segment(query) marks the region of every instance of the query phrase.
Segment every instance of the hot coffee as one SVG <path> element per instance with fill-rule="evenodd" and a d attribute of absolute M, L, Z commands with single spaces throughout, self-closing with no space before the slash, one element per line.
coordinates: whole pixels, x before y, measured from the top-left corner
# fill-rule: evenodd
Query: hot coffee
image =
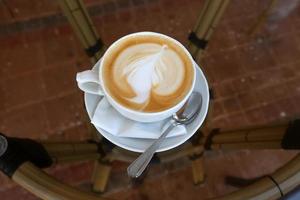
<path fill-rule="evenodd" d="M 183 99 L 184 99 L 191 89 L 194 79 L 194 68 L 191 59 L 186 51 L 174 39 L 153 34 L 155 35 L 134 35 L 130 37 L 124 38 L 115 44 L 111 46 L 109 50 L 105 53 L 105 58 L 102 62 L 102 72 L 103 86 L 114 100 L 125 107 L 134 110 L 144 112 L 158 112 L 166 110 L 178 104 Z"/>

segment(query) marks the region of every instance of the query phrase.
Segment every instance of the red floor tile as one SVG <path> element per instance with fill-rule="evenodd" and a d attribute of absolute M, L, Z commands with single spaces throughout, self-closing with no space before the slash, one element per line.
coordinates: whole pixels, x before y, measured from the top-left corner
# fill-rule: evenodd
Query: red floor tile
<path fill-rule="evenodd" d="M 47 170 L 51 175 L 55 177 L 59 180 L 63 182 L 73 186 L 77 186 L 80 182 L 81 183 L 85 182 L 91 178 L 94 165 L 94 162 L 90 161 L 88 162 L 84 162 L 73 164 L 67 164 L 52 168 L 48 170 Z"/>
<path fill-rule="evenodd" d="M 45 86 L 42 78 L 40 73 L 38 72 L 30 72 L 27 74 L 2 80 L 0 84 L 3 86 L 3 92 L 4 104 L 7 110 L 9 110 L 24 106 L 41 101 L 45 95 Z"/>
<path fill-rule="evenodd" d="M 2 131 L 4 133 L 10 136 L 20 137 L 37 138 L 45 138 L 45 134 L 46 136 L 48 132 L 48 124 L 45 111 L 44 105 L 41 103 L 35 103 L 37 104 L 33 104 L 4 113 L 2 124 L 4 127 Z"/>
<path fill-rule="evenodd" d="M 13 41 L 8 43 L 4 43 L 1 47 L 0 53 L 1 51 L 0 58 L 2 65 L 1 70 L 1 77 L 5 79 L 6 78 L 13 77 L 27 73 L 31 71 L 35 71 L 40 69 L 44 64 L 44 58 L 42 48 L 39 41 L 31 42 L 27 42 L 25 37 L 21 37 L 19 42 L 17 38 L 21 35 L 16 35 L 11 38 L 13 40 L 17 39 L 17 41 Z"/>
<path fill-rule="evenodd" d="M 43 33 L 41 40 L 42 44 L 43 51 L 45 58 L 45 62 L 46 66 L 56 65 L 56 64 L 70 60 L 74 59 L 75 56 L 77 56 L 77 52 L 76 46 L 73 41 L 74 36 L 73 33 L 71 35 L 67 34 L 61 33 L 61 30 L 58 28 L 52 28 Z"/>
<path fill-rule="evenodd" d="M 57 98 L 56 98 L 45 101 L 44 105 L 45 107 L 46 112 L 46 116 L 49 122 L 50 131 L 54 134 L 57 132 L 63 131 L 67 129 L 72 128 L 81 124 L 84 119 L 84 115 L 82 97 L 78 95 L 76 94 L 78 93 L 71 93 Z"/>
<path fill-rule="evenodd" d="M 77 84 L 75 78 L 77 71 L 76 65 L 75 62 L 62 62 L 57 65 L 57 66 L 49 68 L 46 68 L 42 70 L 41 75 L 44 81 L 45 92 L 47 97 L 54 97 L 77 90 Z"/>
<path fill-rule="evenodd" d="M 223 101 L 224 110 L 228 113 L 231 113 L 240 111 L 241 109 L 239 102 L 237 97 L 231 97 L 229 98 L 228 98 L 224 100 Z"/>
<path fill-rule="evenodd" d="M 50 2 L 43 0 L 42 1 L 38 0 L 30 0 L 30 4 L 29 2 L 28 4 L 22 1 L 18 0 L 11 0 L 13 1 L 9 1 L 7 4 L 12 11 L 15 19 L 22 20 L 26 20 L 31 18 L 35 18 L 41 16 L 46 13 L 51 13 L 59 11 L 59 8 L 57 3 L 55 2 Z"/>
<path fill-rule="evenodd" d="M 264 69 L 276 67 L 276 64 L 275 57 L 272 53 L 270 48 L 269 47 L 268 41 L 260 41 L 260 40 L 254 43 L 251 43 L 241 48 L 241 54 L 240 52 L 241 59 L 241 63 L 246 72 L 252 72 L 264 70 Z"/>
<path fill-rule="evenodd" d="M 274 55 L 278 63 L 289 63 L 293 62 L 298 61 L 300 60 L 299 56 L 300 52 L 300 47 L 297 45 L 293 45 L 298 42 L 296 38 L 298 37 L 298 34 L 288 34 L 290 35 L 286 35 L 279 37 L 273 39 L 271 44 L 272 50 L 274 53 Z"/>
<path fill-rule="evenodd" d="M 260 105 L 260 101 L 257 98 L 257 94 L 254 92 L 244 92 L 246 93 L 242 93 L 237 96 L 239 102 L 243 110 L 247 110 L 251 108 L 256 107 Z"/>
<path fill-rule="evenodd" d="M 240 76 L 243 75 L 244 71 L 243 70 L 240 66 L 238 56 L 238 52 L 233 50 L 232 50 L 222 53 L 214 54 L 211 56 L 211 60 L 207 63 L 206 62 L 207 67 L 209 66 L 212 70 L 217 80 L 221 82 L 221 81 L 230 80 Z"/>
<path fill-rule="evenodd" d="M 224 108 L 221 101 L 214 101 L 212 107 L 212 112 L 213 112 L 212 114 L 213 118 L 216 118 L 223 115 L 224 113 Z"/>
<path fill-rule="evenodd" d="M 29 200 L 36 200 L 40 199 L 38 198 L 24 189 L 19 187 L 20 186 L 16 186 L 16 187 L 11 188 L 7 190 L 1 192 L 1 198 L 4 200 L 20 199 Z"/>

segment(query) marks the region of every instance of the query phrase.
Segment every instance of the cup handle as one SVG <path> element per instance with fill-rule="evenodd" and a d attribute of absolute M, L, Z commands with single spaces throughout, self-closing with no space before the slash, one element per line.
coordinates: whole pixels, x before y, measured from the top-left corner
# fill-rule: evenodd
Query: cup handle
<path fill-rule="evenodd" d="M 104 95 L 103 91 L 100 84 L 99 76 L 98 71 L 94 70 L 88 70 L 81 72 L 77 73 L 76 78 L 77 84 L 78 82 L 78 87 L 83 91 L 87 93 L 99 95 Z"/>

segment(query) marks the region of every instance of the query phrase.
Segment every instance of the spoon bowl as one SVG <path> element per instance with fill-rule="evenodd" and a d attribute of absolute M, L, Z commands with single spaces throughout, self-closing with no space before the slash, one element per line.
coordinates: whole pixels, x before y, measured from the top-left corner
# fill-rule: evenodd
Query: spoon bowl
<path fill-rule="evenodd" d="M 167 127 L 163 132 L 160 137 L 151 144 L 136 160 L 131 163 L 127 169 L 127 172 L 130 177 L 137 178 L 139 177 L 148 165 L 152 158 L 154 154 L 161 144 L 165 138 L 172 129 L 178 125 L 183 125 L 191 123 L 195 118 L 199 112 L 201 108 L 202 104 L 202 98 L 201 94 L 197 92 L 193 92 L 185 104 L 182 109 L 181 109 L 177 112 L 173 114 L 172 119 L 168 122 L 166 123 L 169 123 Z"/>
<path fill-rule="evenodd" d="M 172 119 L 176 121 L 177 123 L 182 124 L 188 124 L 192 122 L 194 120 L 201 108 L 202 102 L 202 98 L 201 94 L 197 92 L 193 92 L 181 110 L 176 113 L 173 114 Z"/>

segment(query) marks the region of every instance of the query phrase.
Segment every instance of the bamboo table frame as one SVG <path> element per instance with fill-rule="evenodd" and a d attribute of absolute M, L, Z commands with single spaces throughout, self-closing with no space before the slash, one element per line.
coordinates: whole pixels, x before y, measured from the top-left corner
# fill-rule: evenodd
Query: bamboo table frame
<path fill-rule="evenodd" d="M 190 142 L 173 150 L 158 154 L 159 162 L 168 162 L 179 158 L 188 156 L 191 160 L 194 183 L 198 184 L 204 181 L 203 156 L 203 152 L 208 150 L 237 149 L 282 149 L 282 140 L 289 124 L 281 124 L 265 127 L 255 127 L 239 130 L 232 130 L 226 131 L 215 129 L 211 130 L 211 125 L 207 123 L 210 119 L 209 114 L 206 121 L 206 126 L 202 128 Z M 43 140 L 42 144 L 51 157 L 53 163 L 58 163 L 73 162 L 85 160 L 96 160 L 96 165 L 93 175 L 93 190 L 98 192 L 104 191 L 110 172 L 110 161 L 119 160 L 130 162 L 136 158 L 137 154 L 128 152 L 116 147 L 106 146 L 103 138 L 98 138 L 94 129 L 89 125 L 93 140 L 89 142 L 67 143 L 68 142 L 56 143 Z M 29 162 L 25 162 L 17 169 L 11 178 L 17 183 L 40 198 L 52 200 L 57 199 L 72 199 L 77 200 L 85 199 L 96 200 L 105 199 L 94 193 L 81 191 L 60 182 Z M 294 159 L 271 175 L 263 178 L 251 185 L 238 191 L 216 199 L 223 200 L 248 199 L 262 200 L 269 199 L 277 199 L 283 194 L 287 193 L 300 184 L 300 154 L 294 158 Z M 59 3 L 63 11 L 87 53 L 90 56 L 92 64 L 96 62 L 104 52 L 106 48 L 99 37 L 84 5 L 82 0 L 60 0 Z M 188 48 L 194 58 L 201 56 L 215 28 L 219 22 L 228 5 L 231 0 L 205 0 L 203 8 L 200 13 L 195 27 L 189 37 L 190 42 Z M 261 20 L 265 19 L 265 16 L 274 5 L 276 0 L 272 0 L 270 4 L 270 9 L 266 10 Z M 257 30 L 258 24 L 252 29 Z"/>
<path fill-rule="evenodd" d="M 169 152 L 158 153 L 158 157 L 161 162 L 166 162 L 187 156 L 192 156 L 196 154 L 201 154 L 204 150 L 225 149 L 235 150 L 240 149 L 282 149 L 282 141 L 290 125 L 286 124 L 259 127 L 255 127 L 239 130 L 214 130 L 206 137 L 198 138 L 198 144 L 194 145 L 186 144 Z M 81 191 L 60 182 L 54 178 L 48 175 L 42 170 L 29 162 L 25 162 L 12 174 L 12 179 L 17 183 L 40 198 L 48 200 L 61 199 L 72 199 L 76 200 L 87 199 L 96 200 L 105 199 L 94 193 Z M 261 179 L 254 184 L 240 190 L 219 198 L 214 198 L 220 200 L 251 199 L 259 200 L 277 199 L 281 196 L 286 194 L 300 184 L 300 153 L 287 164 L 272 174 Z M 115 148 L 109 153 L 103 155 L 99 149 L 100 143 L 92 142 L 64 143 L 58 143 L 44 142 L 42 144 L 55 163 L 59 163 L 83 160 L 95 160 L 101 158 L 111 161 L 116 160 L 120 160 L 130 162 L 136 158 L 136 154 L 124 154 L 121 149 Z M 268 144 L 272 145 L 266 146 Z"/>
<path fill-rule="evenodd" d="M 27 162 L 22 165 L 19 168 L 15 173 L 12 178 L 15 182 L 34 194 L 39 197 L 46 200 L 68 199 L 79 200 L 101 200 L 107 199 L 100 196 L 90 192 L 84 192 L 61 183 L 54 178 L 48 175 L 43 171 L 32 164 Z M 265 177 L 254 184 L 235 192 L 223 197 L 215 198 L 217 200 L 240 200 L 244 199 L 267 200 L 277 199 L 281 197 L 280 191 L 277 186 L 269 177 Z M 300 184 L 300 155 L 298 155 L 283 167 L 278 170 L 270 176 L 274 178 L 279 185 L 283 194 L 286 194 L 292 190 L 298 185 Z"/>

